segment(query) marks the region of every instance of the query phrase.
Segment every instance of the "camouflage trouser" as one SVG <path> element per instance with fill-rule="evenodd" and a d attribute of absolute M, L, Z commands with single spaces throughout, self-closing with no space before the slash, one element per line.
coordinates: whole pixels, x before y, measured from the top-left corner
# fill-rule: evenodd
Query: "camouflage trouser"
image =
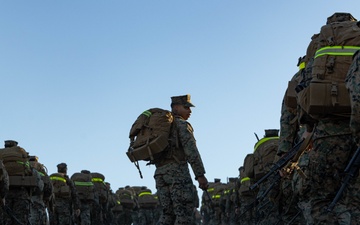
<path fill-rule="evenodd" d="M 80 215 L 81 225 L 91 225 L 91 215 L 92 203 L 93 205 L 92 201 L 86 200 L 81 200 L 81 209 Z"/>
<path fill-rule="evenodd" d="M 71 225 L 72 223 L 72 206 L 71 199 L 61 198 L 57 197 L 59 198 L 56 198 L 54 206 L 54 212 L 51 212 L 50 215 L 50 224 L 53 225 Z"/>
<path fill-rule="evenodd" d="M 114 221 L 116 221 L 115 225 L 130 225 L 132 224 L 132 220 L 131 215 L 132 210 L 126 209 L 124 209 L 124 210 L 120 212 L 116 212 L 114 215 Z"/>
<path fill-rule="evenodd" d="M 353 143 L 349 128 L 349 121 L 344 121 L 320 121 L 315 129 L 313 139 L 313 147 L 308 154 L 308 165 L 304 167 L 304 171 L 307 176 L 306 180 L 301 177 L 298 183 L 299 199 L 299 205 L 307 224 L 322 224 L 326 225 L 337 224 L 351 224 L 351 212 L 343 198 L 336 204 L 334 209 L 329 213 L 326 208 L 330 205 L 340 186 L 344 170 L 347 164 L 353 148 Z"/>
<path fill-rule="evenodd" d="M 11 189 L 8 194 L 6 198 L 6 207 L 7 207 L 11 210 L 10 215 L 7 213 L 5 213 L 5 224 L 8 225 L 12 225 L 19 224 L 14 220 L 17 219 L 20 223 L 24 224 L 28 224 L 30 217 L 30 197 L 27 190 L 22 188 L 17 188 L 15 189 Z"/>
<path fill-rule="evenodd" d="M 140 208 L 138 214 L 139 221 L 139 225 L 152 225 L 156 224 L 156 222 L 154 216 L 154 209 L 152 208 Z"/>
<path fill-rule="evenodd" d="M 31 203 L 30 213 L 31 211 L 30 222 L 31 224 L 46 225 L 47 223 L 47 217 L 45 204 L 43 202 L 39 202 L 36 200 L 43 201 L 40 199 L 35 200 L 33 199 Z M 33 197 L 34 199 L 34 196 Z"/>
<path fill-rule="evenodd" d="M 241 225 L 252 225 L 256 224 L 256 219 L 255 212 L 254 208 L 250 209 L 246 211 L 246 207 L 254 201 L 256 197 L 254 196 L 246 196 L 244 195 L 240 197 L 240 212 L 239 221 Z"/>
<path fill-rule="evenodd" d="M 156 182 L 157 193 L 162 210 L 162 214 L 158 223 L 160 225 L 165 225 L 172 224 L 177 225 L 182 224 L 186 225 L 195 224 L 193 216 L 193 211 L 195 203 L 194 200 L 194 195 L 195 195 L 192 181 L 187 164 L 174 164 L 174 166 L 170 165 L 166 165 L 162 170 L 162 173 L 160 174 L 155 173 L 154 177 Z"/>

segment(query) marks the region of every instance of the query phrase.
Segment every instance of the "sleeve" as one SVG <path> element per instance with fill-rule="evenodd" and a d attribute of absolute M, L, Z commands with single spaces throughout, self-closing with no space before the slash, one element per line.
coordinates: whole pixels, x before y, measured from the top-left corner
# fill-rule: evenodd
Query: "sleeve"
<path fill-rule="evenodd" d="M 188 122 L 181 120 L 179 120 L 178 124 L 179 138 L 182 146 L 184 150 L 185 155 L 188 162 L 191 166 L 195 176 L 196 178 L 205 174 L 205 170 L 200 154 L 196 145 L 196 141 L 193 134 L 193 130 L 192 126 Z"/>
<path fill-rule="evenodd" d="M 360 143 L 360 73 L 359 69 L 360 55 L 359 51 L 354 55 L 354 59 L 350 67 L 347 75 L 345 81 L 350 97 L 351 111 L 350 124 L 350 128 L 352 132 L 354 140 L 359 147 Z"/>
<path fill-rule="evenodd" d="M 70 178 L 66 176 L 66 180 L 68 185 L 70 188 L 71 192 L 71 196 L 73 203 L 74 209 L 77 210 L 75 209 L 80 209 L 81 204 L 80 201 L 76 188 L 73 182 Z"/>

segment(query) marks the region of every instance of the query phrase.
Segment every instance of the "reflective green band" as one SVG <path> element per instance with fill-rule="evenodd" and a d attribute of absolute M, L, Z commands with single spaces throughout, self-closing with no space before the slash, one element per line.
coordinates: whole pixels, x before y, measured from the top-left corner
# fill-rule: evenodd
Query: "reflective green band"
<path fill-rule="evenodd" d="M 150 192 L 143 192 L 138 195 L 139 197 L 145 195 L 152 195 L 152 193 Z"/>
<path fill-rule="evenodd" d="M 215 199 L 221 198 L 221 195 L 213 195 L 212 198 Z"/>
<path fill-rule="evenodd" d="M 279 139 L 279 137 L 265 137 L 267 138 L 263 138 L 259 140 L 256 144 L 254 148 L 254 153 L 260 145 L 266 142 L 266 141 Z"/>
<path fill-rule="evenodd" d="M 300 70 L 304 69 L 306 65 L 305 62 L 301 62 L 303 63 L 300 63 L 299 67 L 298 65 L 299 69 Z"/>
<path fill-rule="evenodd" d="M 241 179 L 241 183 L 242 183 L 246 181 L 250 181 L 250 178 L 248 177 L 244 177 L 246 178 Z"/>
<path fill-rule="evenodd" d="M 329 46 L 321 48 L 320 49 L 316 51 L 315 55 L 314 59 L 315 58 L 325 55 L 345 56 L 351 56 L 358 50 L 360 50 L 360 47 L 358 46 Z"/>
<path fill-rule="evenodd" d="M 102 182 L 104 181 L 100 178 L 92 178 L 92 182 Z"/>
<path fill-rule="evenodd" d="M 17 161 L 18 164 L 21 164 L 27 167 L 30 167 L 30 163 L 28 161 L 24 162 L 20 161 Z"/>
<path fill-rule="evenodd" d="M 91 182 L 84 182 L 76 181 L 73 183 L 77 186 L 92 186 L 95 185 Z"/>
<path fill-rule="evenodd" d="M 153 114 L 149 111 L 147 110 L 142 113 L 142 114 L 148 117 L 149 117 Z"/>
<path fill-rule="evenodd" d="M 50 180 L 58 180 L 59 181 L 66 182 L 66 179 L 62 178 L 63 177 L 50 176 Z"/>
<path fill-rule="evenodd" d="M 210 192 L 214 191 L 214 188 L 208 188 L 207 191 Z"/>
<path fill-rule="evenodd" d="M 38 172 L 40 175 L 41 176 L 45 176 L 45 174 L 41 172 L 38 171 Z"/>

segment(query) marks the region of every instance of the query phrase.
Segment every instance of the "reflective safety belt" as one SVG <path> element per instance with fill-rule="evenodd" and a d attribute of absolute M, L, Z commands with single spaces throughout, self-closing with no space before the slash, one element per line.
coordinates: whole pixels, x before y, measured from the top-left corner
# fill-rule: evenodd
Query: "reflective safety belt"
<path fill-rule="evenodd" d="M 144 195 L 152 195 L 152 193 L 150 192 L 143 192 L 138 195 L 140 197 Z"/>
<path fill-rule="evenodd" d="M 221 198 L 221 195 L 219 194 L 215 195 L 212 196 L 213 199 L 217 199 Z"/>
<path fill-rule="evenodd" d="M 329 46 L 321 48 L 320 49 L 316 51 L 315 55 L 314 59 L 315 58 L 326 55 L 343 56 L 351 56 L 358 50 L 360 50 L 360 47 L 358 46 Z"/>
<path fill-rule="evenodd" d="M 92 178 L 92 182 L 99 182 L 103 183 L 104 182 L 103 179 L 99 178 Z"/>
<path fill-rule="evenodd" d="M 73 183 L 77 186 L 92 186 L 95 185 L 91 182 L 84 182 L 76 181 Z"/>
<path fill-rule="evenodd" d="M 241 183 L 248 181 L 250 181 L 250 178 L 248 177 L 243 177 L 245 178 L 241 179 Z"/>
<path fill-rule="evenodd" d="M 66 179 L 62 178 L 63 177 L 50 176 L 50 180 L 56 180 L 61 181 L 65 183 L 66 183 Z"/>
<path fill-rule="evenodd" d="M 301 62 L 299 66 L 298 65 L 299 70 L 301 70 L 305 68 L 306 67 L 306 63 L 305 62 Z"/>
<path fill-rule="evenodd" d="M 265 137 L 267 138 L 263 138 L 259 140 L 256 144 L 254 148 L 254 152 L 256 151 L 259 146 L 265 142 L 271 140 L 275 140 L 280 138 L 278 137 Z"/>
<path fill-rule="evenodd" d="M 147 110 L 142 113 L 142 114 L 148 117 L 149 117 L 153 114 L 149 111 Z"/>

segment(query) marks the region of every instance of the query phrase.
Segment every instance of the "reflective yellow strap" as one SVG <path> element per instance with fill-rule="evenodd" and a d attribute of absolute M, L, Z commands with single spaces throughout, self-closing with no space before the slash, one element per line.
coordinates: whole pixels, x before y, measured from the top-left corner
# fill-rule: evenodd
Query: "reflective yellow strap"
<path fill-rule="evenodd" d="M 92 186 L 95 185 L 91 182 L 84 182 L 76 181 L 73 183 L 77 186 Z"/>
<path fill-rule="evenodd" d="M 248 177 L 244 177 L 246 178 L 241 179 L 241 183 L 242 183 L 246 181 L 250 181 L 250 178 Z"/>
<path fill-rule="evenodd" d="M 40 175 L 41 176 L 45 176 L 45 174 L 41 172 L 38 171 L 38 172 Z"/>
<path fill-rule="evenodd" d="M 358 50 L 360 50 L 360 47 L 358 46 L 329 46 L 321 48 L 320 49 L 316 51 L 315 55 L 314 59 L 315 58 L 325 55 L 345 56 L 351 56 Z"/>
<path fill-rule="evenodd" d="M 117 204 L 121 204 L 122 203 L 118 200 L 117 199 Z"/>
<path fill-rule="evenodd" d="M 149 111 L 147 110 L 142 113 L 142 114 L 148 117 L 149 117 L 153 114 Z"/>
<path fill-rule="evenodd" d="M 92 182 L 105 182 L 100 178 L 92 178 Z"/>
<path fill-rule="evenodd" d="M 150 192 L 143 192 L 138 195 L 140 197 L 144 195 L 152 195 L 152 193 Z"/>
<path fill-rule="evenodd" d="M 228 194 L 230 191 L 231 190 L 226 190 L 225 189 L 224 194 Z"/>
<path fill-rule="evenodd" d="M 208 188 L 207 191 L 210 192 L 214 191 L 214 188 Z"/>
<path fill-rule="evenodd" d="M 298 65 L 299 69 L 300 70 L 304 69 L 306 65 L 305 62 L 301 62 L 303 63 L 300 63 L 299 67 Z"/>
<path fill-rule="evenodd" d="M 267 138 L 263 138 L 259 140 L 256 144 L 254 148 L 254 153 L 260 145 L 266 142 L 266 141 L 279 139 L 279 137 L 265 137 Z"/>
<path fill-rule="evenodd" d="M 217 194 L 219 195 L 213 195 L 212 198 L 215 199 L 221 198 L 221 195 Z"/>
<path fill-rule="evenodd" d="M 63 177 L 50 176 L 50 180 L 58 180 L 59 181 L 66 182 L 66 179 L 62 178 Z"/>
<path fill-rule="evenodd" d="M 24 162 L 20 161 L 17 161 L 18 164 L 21 164 L 25 166 L 26 167 L 30 167 L 30 163 L 28 161 Z"/>

